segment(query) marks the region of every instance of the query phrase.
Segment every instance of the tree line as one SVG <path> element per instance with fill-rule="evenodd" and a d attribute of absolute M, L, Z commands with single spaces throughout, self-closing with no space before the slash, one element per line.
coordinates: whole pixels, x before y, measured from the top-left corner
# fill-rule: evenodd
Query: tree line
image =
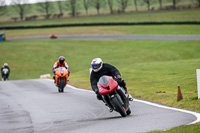
<path fill-rule="evenodd" d="M 54 4 L 53 3 L 46 0 L 47 1 L 45 1 L 41 3 L 37 3 L 36 6 L 37 8 L 33 10 L 37 10 L 40 12 L 46 14 L 44 15 L 45 19 L 49 19 L 51 17 L 55 18 L 59 18 L 63 16 L 64 15 L 64 11 L 67 10 L 71 13 L 68 14 L 73 17 L 77 16 L 80 14 L 79 9 L 81 3 L 84 8 L 86 16 L 87 15 L 90 8 L 92 7 L 96 9 L 98 15 L 100 15 L 100 11 L 101 9 L 105 9 L 105 7 L 108 7 L 110 14 L 118 13 L 122 13 L 126 12 L 127 7 L 132 5 L 129 3 L 133 3 L 133 10 L 137 12 L 139 11 L 139 7 L 138 5 L 142 3 L 146 5 L 148 11 L 155 10 L 150 6 L 153 4 L 157 4 L 159 5 L 159 9 L 162 10 L 164 9 L 163 2 L 165 0 L 66 0 L 53 2 Z M 11 7 L 16 11 L 15 13 L 19 15 L 20 20 L 32 20 L 37 18 L 37 14 L 30 17 L 25 17 L 26 15 L 31 9 L 32 4 L 28 4 L 26 3 L 30 1 L 28 0 L 13 0 L 11 1 L 12 5 Z M 7 10 L 6 0 L 0 0 L 0 16 L 5 15 L 8 9 Z M 176 9 L 179 2 L 183 1 L 185 0 L 167 0 L 171 5 L 164 8 L 167 9 Z M 59 8 L 59 13 L 57 14 L 51 14 L 55 11 L 53 11 L 56 5 L 58 10 Z M 200 6 L 200 0 L 193 0 L 199 8 Z M 114 4 L 116 4 L 117 2 L 118 8 L 119 9 L 115 10 L 114 9 Z"/>

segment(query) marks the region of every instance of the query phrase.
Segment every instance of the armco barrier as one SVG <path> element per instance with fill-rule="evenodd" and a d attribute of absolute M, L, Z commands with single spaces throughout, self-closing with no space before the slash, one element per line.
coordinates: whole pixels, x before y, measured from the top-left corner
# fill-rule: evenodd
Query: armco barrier
<path fill-rule="evenodd" d="M 133 23 L 125 22 L 109 23 L 91 23 L 69 24 L 53 25 L 49 25 L 33 26 L 18 26 L 2 27 L 0 25 L 0 29 L 8 30 L 11 29 L 26 29 L 43 28 L 48 28 L 65 27 L 72 27 L 89 26 L 118 26 L 139 25 L 200 25 L 200 22 L 198 21 L 189 21 L 187 22 L 131 22 Z"/>

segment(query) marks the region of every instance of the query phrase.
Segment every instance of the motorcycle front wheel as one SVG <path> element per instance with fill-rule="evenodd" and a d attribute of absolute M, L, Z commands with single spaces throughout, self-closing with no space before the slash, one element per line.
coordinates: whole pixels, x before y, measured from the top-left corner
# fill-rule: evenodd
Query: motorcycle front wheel
<path fill-rule="evenodd" d="M 121 104 L 117 98 L 118 97 L 114 97 L 113 96 L 112 101 L 116 109 L 120 114 L 122 117 L 126 117 L 127 114 L 124 108 Z"/>
<path fill-rule="evenodd" d="M 65 83 L 65 79 L 63 78 L 58 79 L 60 80 L 58 90 L 60 92 L 64 92 Z"/>

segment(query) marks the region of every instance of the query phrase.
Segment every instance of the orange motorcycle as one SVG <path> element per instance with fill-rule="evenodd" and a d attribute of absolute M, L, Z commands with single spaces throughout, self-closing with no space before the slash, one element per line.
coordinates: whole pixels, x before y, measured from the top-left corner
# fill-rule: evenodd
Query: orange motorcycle
<path fill-rule="evenodd" d="M 55 79 L 56 85 L 58 88 L 58 92 L 64 92 L 64 87 L 67 85 L 68 81 L 68 74 L 69 74 L 68 70 L 64 67 L 60 67 L 56 69 L 55 74 Z"/>

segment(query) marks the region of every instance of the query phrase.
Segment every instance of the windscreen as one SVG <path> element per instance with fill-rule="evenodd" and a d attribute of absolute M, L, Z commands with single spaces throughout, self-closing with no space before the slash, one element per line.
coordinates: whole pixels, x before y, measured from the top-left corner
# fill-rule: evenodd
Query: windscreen
<path fill-rule="evenodd" d="M 101 85 L 106 85 L 109 81 L 110 77 L 108 76 L 102 76 L 99 80 L 98 84 L 99 83 Z"/>

